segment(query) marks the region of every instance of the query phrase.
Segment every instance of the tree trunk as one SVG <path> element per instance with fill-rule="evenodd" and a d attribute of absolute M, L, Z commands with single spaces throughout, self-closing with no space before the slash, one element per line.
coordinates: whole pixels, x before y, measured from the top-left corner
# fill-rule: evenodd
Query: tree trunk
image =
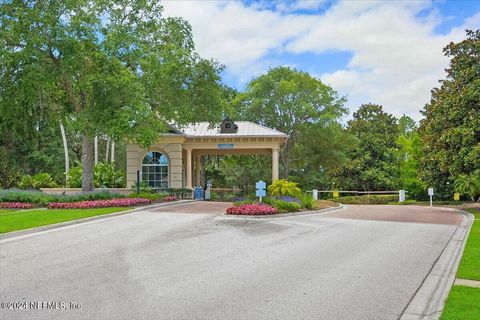
<path fill-rule="evenodd" d="M 95 136 L 94 141 L 94 164 L 96 165 L 98 162 L 98 136 Z"/>
<path fill-rule="evenodd" d="M 110 140 L 108 136 L 107 135 L 106 142 L 106 150 L 105 159 L 105 163 L 108 163 L 109 152 Z"/>
<path fill-rule="evenodd" d="M 63 143 L 64 148 L 65 164 L 65 171 L 66 187 L 70 186 L 69 185 L 68 176 L 69 178 L 69 157 L 67 141 L 64 127 L 62 123 L 60 121 L 60 126 Z"/>
<path fill-rule="evenodd" d="M 288 179 L 289 175 L 289 159 L 288 154 L 285 154 L 285 158 L 283 162 L 284 162 L 284 179 Z"/>
<path fill-rule="evenodd" d="M 82 191 L 86 192 L 87 191 L 93 191 L 94 189 L 93 173 L 94 165 L 94 144 L 92 140 L 86 132 L 82 136 L 82 171 L 83 169 L 82 178 Z"/>
<path fill-rule="evenodd" d="M 116 141 L 112 140 L 111 147 L 111 160 L 110 160 L 113 164 L 115 161 L 115 142 Z"/>

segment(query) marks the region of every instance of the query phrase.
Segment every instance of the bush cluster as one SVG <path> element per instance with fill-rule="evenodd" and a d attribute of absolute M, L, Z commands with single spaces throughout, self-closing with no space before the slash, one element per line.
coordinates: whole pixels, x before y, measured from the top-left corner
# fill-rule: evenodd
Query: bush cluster
<path fill-rule="evenodd" d="M 238 215 L 269 215 L 278 213 L 278 210 L 266 204 L 242 204 L 244 205 L 235 206 L 228 208 L 226 211 L 227 214 Z"/>
<path fill-rule="evenodd" d="M 274 203 L 274 207 L 280 211 L 284 211 L 291 212 L 299 211 L 302 207 L 298 202 L 292 201 L 276 200 Z"/>
<path fill-rule="evenodd" d="M 113 193 L 106 191 L 96 191 L 78 194 L 68 195 L 58 195 L 48 194 L 38 191 L 30 191 L 15 189 L 10 189 L 6 190 L 0 190 L 0 202 L 13 202 L 30 203 L 39 206 L 46 206 L 52 202 L 77 202 L 81 201 L 104 200 L 119 198 L 125 198 L 124 195 Z"/>
<path fill-rule="evenodd" d="M 100 162 L 95 165 L 94 170 L 94 186 L 97 188 L 101 187 L 112 188 L 122 188 L 126 186 L 126 181 L 124 172 L 120 170 L 116 170 L 114 163 L 104 163 Z M 81 164 L 79 164 L 69 170 L 68 176 L 69 186 L 73 188 L 77 188 L 81 187 L 82 183 L 82 168 Z"/>
<path fill-rule="evenodd" d="M 146 192 L 142 192 L 138 194 L 135 192 L 133 192 L 128 195 L 129 198 L 141 198 L 148 199 L 152 201 L 155 201 L 164 199 L 166 197 L 170 196 L 170 194 L 165 192 L 155 193 Z"/>
<path fill-rule="evenodd" d="M 47 209 L 83 209 L 92 208 L 115 207 L 126 207 L 138 205 L 143 204 L 148 204 L 152 202 L 148 199 L 138 198 L 126 198 L 122 199 L 100 200 L 89 201 L 71 202 L 52 202 L 48 204 Z"/>
<path fill-rule="evenodd" d="M 367 195 L 363 196 L 349 196 L 329 199 L 333 201 L 345 204 L 388 204 L 392 202 L 398 202 L 398 195 Z"/>
<path fill-rule="evenodd" d="M 57 187 L 57 184 L 50 175 L 51 174 L 45 173 L 38 173 L 32 176 L 28 175 L 23 175 L 17 186 L 22 189 L 29 189 L 52 188 Z"/>
<path fill-rule="evenodd" d="M 298 197 L 290 196 L 283 195 L 276 198 L 272 197 L 266 197 L 262 199 L 263 204 L 266 204 L 277 209 L 278 211 L 289 212 L 293 212 L 301 210 L 302 208 L 309 209 L 313 209 L 315 201 L 311 195 L 306 194 L 302 194 Z M 258 203 L 256 199 L 241 198 L 237 198 L 233 206 L 240 206 L 248 204 L 254 204 Z"/>

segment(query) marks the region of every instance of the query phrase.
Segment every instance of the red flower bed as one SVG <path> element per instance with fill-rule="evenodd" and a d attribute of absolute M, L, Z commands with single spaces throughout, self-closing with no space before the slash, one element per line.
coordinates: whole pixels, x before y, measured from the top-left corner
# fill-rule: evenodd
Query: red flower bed
<path fill-rule="evenodd" d="M 4 208 L 19 209 L 29 209 L 34 208 L 33 204 L 29 203 L 13 202 L 0 202 L 0 208 Z"/>
<path fill-rule="evenodd" d="M 170 195 L 172 196 L 168 196 L 162 199 L 165 201 L 173 201 L 177 200 L 177 197 L 174 195 Z"/>
<path fill-rule="evenodd" d="M 151 200 L 142 198 L 120 198 L 122 199 L 101 200 L 87 201 L 73 202 L 67 203 L 69 202 L 52 202 L 48 204 L 47 208 L 52 209 L 84 209 L 91 208 L 114 207 L 125 207 L 151 203 Z"/>
<path fill-rule="evenodd" d="M 278 213 L 278 210 L 266 204 L 245 204 L 241 205 L 227 208 L 226 212 L 227 214 L 238 215 L 267 215 L 274 214 Z"/>

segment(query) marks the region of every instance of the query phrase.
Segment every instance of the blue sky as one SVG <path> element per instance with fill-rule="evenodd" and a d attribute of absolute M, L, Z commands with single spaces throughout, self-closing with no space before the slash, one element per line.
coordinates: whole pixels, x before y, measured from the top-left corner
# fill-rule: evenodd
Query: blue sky
<path fill-rule="evenodd" d="M 164 1 L 165 15 L 180 16 L 189 21 L 192 26 L 197 50 L 203 57 L 215 59 L 226 66 L 223 75 L 224 83 L 241 90 L 254 77 L 266 72 L 270 68 L 278 66 L 289 66 L 308 72 L 331 86 L 341 94 L 348 97 L 347 105 L 353 112 L 360 104 L 370 102 L 382 104 L 387 111 L 399 116 L 406 114 L 417 120 L 421 118 L 419 111 L 430 98 L 430 91 L 444 75 L 444 70 L 448 65 L 448 59 L 443 56 L 442 48 L 451 41 L 460 41 L 464 36 L 464 28 L 480 28 L 480 1 L 278 1 L 204 1 Z"/>

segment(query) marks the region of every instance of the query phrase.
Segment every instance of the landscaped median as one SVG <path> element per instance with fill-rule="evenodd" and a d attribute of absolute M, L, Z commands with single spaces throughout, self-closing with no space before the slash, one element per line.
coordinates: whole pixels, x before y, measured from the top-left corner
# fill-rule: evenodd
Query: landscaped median
<path fill-rule="evenodd" d="M 454 285 L 451 290 L 440 320 L 447 320 L 480 319 L 480 287 L 471 287 L 462 285 Z M 476 281 L 480 285 L 480 209 L 466 209 L 473 214 L 475 218 L 470 231 L 457 274 L 457 279 L 466 279 Z"/>
<path fill-rule="evenodd" d="M 124 211 L 136 206 L 148 205 L 154 201 L 174 201 L 178 198 L 174 195 L 155 193 L 148 193 L 148 198 L 138 197 L 133 193 L 128 197 L 118 194 L 110 193 L 106 191 L 101 191 L 77 194 L 73 195 L 53 195 L 47 194 L 37 191 L 28 191 L 12 189 L 10 190 L 0 190 L 0 233 L 4 233 L 42 226 L 101 215 Z"/>

